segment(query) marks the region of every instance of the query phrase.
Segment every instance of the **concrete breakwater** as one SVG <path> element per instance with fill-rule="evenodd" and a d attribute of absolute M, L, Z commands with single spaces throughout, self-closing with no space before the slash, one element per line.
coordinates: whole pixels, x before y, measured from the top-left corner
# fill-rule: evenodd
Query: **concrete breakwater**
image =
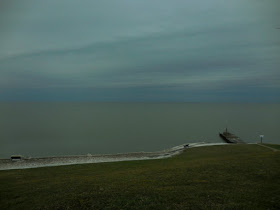
<path fill-rule="evenodd" d="M 155 152 L 139 152 L 131 153 L 115 154 L 99 155 L 95 155 L 87 154 L 89 155 L 69 156 L 48 157 L 40 158 L 24 158 L 19 161 L 12 161 L 9 159 L 0 159 L 0 170 L 22 169 L 43 167 L 47 167 L 64 165 L 81 164 L 94 163 L 109 162 L 126 161 L 139 160 L 158 159 L 167 158 L 179 154 L 188 148 L 203 146 L 219 145 L 223 145 L 226 143 L 207 143 L 201 142 L 203 143 L 190 143 L 186 148 L 186 144 L 180 145 L 166 150 Z"/>

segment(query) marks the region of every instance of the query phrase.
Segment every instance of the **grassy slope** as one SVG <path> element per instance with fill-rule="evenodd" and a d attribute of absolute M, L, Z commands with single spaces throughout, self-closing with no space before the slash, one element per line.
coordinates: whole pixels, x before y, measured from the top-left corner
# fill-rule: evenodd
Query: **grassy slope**
<path fill-rule="evenodd" d="M 217 146 L 188 149 L 181 155 L 169 159 L 110 163 L 90 164 L 20 170 L 0 171 L 0 203 L 1 209 L 85 209 L 89 208 L 100 209 L 114 209 L 118 208 L 127 209 L 232 209 L 280 209 L 280 152 L 275 152 L 257 145 L 232 145 L 228 146 Z"/>

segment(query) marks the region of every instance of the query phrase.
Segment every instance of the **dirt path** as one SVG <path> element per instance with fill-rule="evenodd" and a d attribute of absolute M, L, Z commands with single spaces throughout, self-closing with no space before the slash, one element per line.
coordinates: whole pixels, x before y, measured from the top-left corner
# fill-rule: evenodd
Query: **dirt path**
<path fill-rule="evenodd" d="M 257 143 L 257 145 L 270 149 L 275 152 L 278 151 L 280 151 L 274 148 L 272 148 L 268 146 L 261 144 Z"/>

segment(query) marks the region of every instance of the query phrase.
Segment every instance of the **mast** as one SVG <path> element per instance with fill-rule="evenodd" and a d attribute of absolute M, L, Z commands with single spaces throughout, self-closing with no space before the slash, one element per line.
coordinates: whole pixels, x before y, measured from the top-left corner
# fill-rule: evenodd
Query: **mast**
<path fill-rule="evenodd" d="M 228 119 L 226 122 L 226 132 L 228 132 L 228 128 L 227 130 L 228 124 Z"/>

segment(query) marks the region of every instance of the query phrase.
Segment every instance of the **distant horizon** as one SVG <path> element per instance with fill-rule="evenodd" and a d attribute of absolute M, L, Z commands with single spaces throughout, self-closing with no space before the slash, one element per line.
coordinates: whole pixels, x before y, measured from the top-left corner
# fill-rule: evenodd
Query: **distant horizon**
<path fill-rule="evenodd" d="M 164 103 L 169 104 L 178 104 L 182 103 L 191 104 L 237 104 L 280 104 L 280 101 L 254 101 L 104 101 L 82 100 L 78 101 L 74 100 L 48 100 L 50 101 L 42 100 L 11 100 L 7 101 L 0 100 L 0 103 L 48 103 L 117 103 L 122 103 L 126 104 L 129 103 L 134 104 L 132 103 L 146 104 L 144 103 L 151 104 L 160 104 Z"/>
<path fill-rule="evenodd" d="M 280 97 L 276 91 L 264 91 L 260 92 L 254 91 L 241 91 L 237 93 L 217 92 L 195 92 L 175 91 L 152 91 L 144 88 L 144 91 L 131 88 L 128 88 L 124 90 L 113 89 L 115 90 L 100 90 L 96 91 L 76 89 L 72 91 L 59 91 L 57 90 L 48 92 L 44 90 L 35 90 L 37 89 L 27 91 L 17 90 L 11 93 L 6 94 L 4 93 L 0 94 L 0 102 L 12 102 L 16 101 L 20 102 L 23 101 L 30 102 L 34 101 L 51 102 L 112 102 L 187 102 L 222 103 L 280 103 Z"/>

